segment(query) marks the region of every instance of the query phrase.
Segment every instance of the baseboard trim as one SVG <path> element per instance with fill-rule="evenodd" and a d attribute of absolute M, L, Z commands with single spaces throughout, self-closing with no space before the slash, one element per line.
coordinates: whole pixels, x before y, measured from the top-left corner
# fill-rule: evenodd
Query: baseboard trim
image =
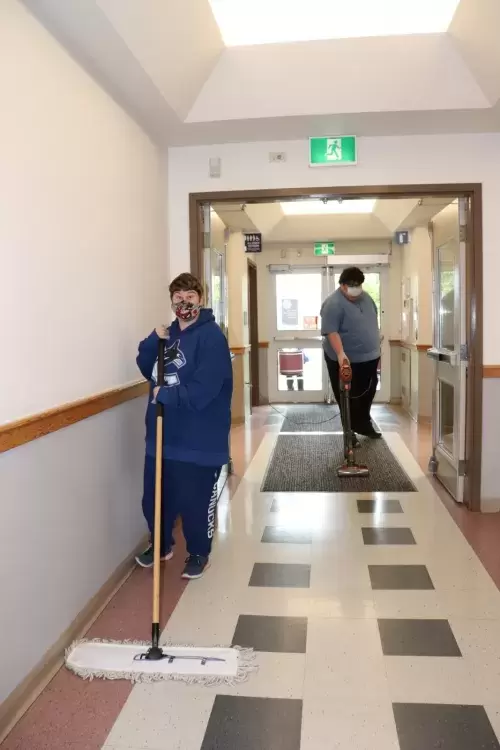
<path fill-rule="evenodd" d="M 496 513 L 500 513 L 500 498 L 481 498 L 481 513 L 487 514 Z"/>
<path fill-rule="evenodd" d="M 116 570 L 65 631 L 61 635 L 56 642 L 47 652 L 42 659 L 0 706 L 0 745 L 64 664 L 64 654 L 66 649 L 74 640 L 83 637 L 116 593 L 123 585 L 132 573 L 135 566 L 134 558 L 143 548 L 146 540 L 142 539 L 133 552 Z"/>

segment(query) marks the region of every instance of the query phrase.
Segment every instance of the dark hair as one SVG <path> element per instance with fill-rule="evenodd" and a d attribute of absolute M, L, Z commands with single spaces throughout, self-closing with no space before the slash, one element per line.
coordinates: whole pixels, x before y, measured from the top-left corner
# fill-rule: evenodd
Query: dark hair
<path fill-rule="evenodd" d="M 182 273 L 172 281 L 169 287 L 169 291 L 171 298 L 176 292 L 183 291 L 195 291 L 201 299 L 203 296 L 203 287 L 199 279 L 194 276 L 190 273 Z"/>
<path fill-rule="evenodd" d="M 358 267 L 352 266 L 354 267 L 349 267 L 343 270 L 340 276 L 339 283 L 341 285 L 361 286 L 365 282 L 365 277 L 362 271 Z"/>

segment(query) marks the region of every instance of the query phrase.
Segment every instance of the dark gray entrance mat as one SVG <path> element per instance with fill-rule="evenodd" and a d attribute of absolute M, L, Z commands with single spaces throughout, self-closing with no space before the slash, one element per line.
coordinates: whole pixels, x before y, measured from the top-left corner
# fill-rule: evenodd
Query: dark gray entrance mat
<path fill-rule="evenodd" d="M 297 405 L 280 407 L 280 411 L 286 416 L 281 427 L 281 432 L 288 433 L 318 432 L 327 433 L 340 432 L 342 428 L 340 419 L 339 408 L 337 404 L 328 405 L 324 404 L 309 404 L 307 405 Z"/>
<path fill-rule="evenodd" d="M 261 490 L 265 492 L 416 492 L 415 487 L 383 439 L 375 440 L 361 438 L 361 446 L 356 452 L 357 460 L 369 466 L 370 476 L 365 478 L 338 478 L 337 469 L 343 462 L 343 436 L 339 434 L 327 434 L 323 435 L 279 435 Z"/>

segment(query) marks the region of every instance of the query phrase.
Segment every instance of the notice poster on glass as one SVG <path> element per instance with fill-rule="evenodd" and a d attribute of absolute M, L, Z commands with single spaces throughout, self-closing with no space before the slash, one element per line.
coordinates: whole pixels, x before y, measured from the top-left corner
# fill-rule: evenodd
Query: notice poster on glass
<path fill-rule="evenodd" d="M 286 298 L 282 300 L 281 321 L 283 326 L 298 326 L 299 317 L 298 312 L 298 299 L 288 299 Z"/>
<path fill-rule="evenodd" d="M 306 330 L 318 330 L 318 316 L 304 316 L 303 321 L 303 329 Z"/>

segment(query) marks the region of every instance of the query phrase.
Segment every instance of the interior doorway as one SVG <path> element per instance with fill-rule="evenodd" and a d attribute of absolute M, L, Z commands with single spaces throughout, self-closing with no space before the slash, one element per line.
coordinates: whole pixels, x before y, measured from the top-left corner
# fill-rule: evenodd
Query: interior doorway
<path fill-rule="evenodd" d="M 414 336 L 408 344 L 409 356 L 402 350 L 401 358 L 412 364 L 420 352 L 430 350 L 429 367 L 438 362 L 430 388 L 426 386 L 421 391 L 428 395 L 432 390 L 433 455 L 441 468 L 434 472 L 457 500 L 473 510 L 480 509 L 482 401 L 482 274 L 481 185 L 423 185 L 407 186 L 363 187 L 242 191 L 208 194 L 191 194 L 190 202 L 192 270 L 200 271 L 200 218 L 203 205 L 236 206 L 240 232 L 255 231 L 255 211 L 260 204 L 279 204 L 283 213 L 300 213 L 302 208 L 284 211 L 289 204 L 314 203 L 316 240 L 337 240 L 327 234 L 325 220 L 317 218 L 332 204 L 340 206 L 339 214 L 356 213 L 355 202 L 372 205 L 365 213 L 373 212 L 373 204 L 402 200 L 414 204 L 413 218 L 417 217 L 423 229 L 423 218 L 433 203 L 448 205 L 459 199 L 467 221 L 459 226 L 462 265 L 453 269 L 463 325 L 458 329 L 451 355 L 435 345 L 440 313 L 435 310 L 432 331 L 423 343 L 418 320 L 418 300 L 411 291 L 407 296 L 408 337 Z M 321 334 L 316 320 L 319 311 L 301 309 L 306 304 L 304 286 L 299 284 L 300 294 L 292 294 L 293 279 L 301 277 L 321 289 L 315 293 L 316 304 L 330 290 L 335 289 L 339 272 L 352 257 L 314 258 L 311 264 L 296 241 L 291 251 L 283 247 L 277 263 L 269 263 L 268 275 L 274 274 L 274 286 L 259 292 L 259 314 L 265 306 L 274 311 L 275 328 L 259 346 L 268 346 L 269 401 L 319 401 L 325 398 L 325 375 L 322 367 Z M 387 294 L 383 290 L 384 261 L 373 263 L 373 252 L 366 258 L 360 247 L 354 264 L 364 269 L 379 315 L 380 329 L 383 341 L 378 398 L 387 402 L 396 379 L 394 371 L 393 340 L 387 340 L 384 330 Z M 444 360 L 447 356 L 466 377 L 455 378 L 452 390 L 450 384 L 451 372 L 445 373 Z M 434 263 L 432 273 L 440 275 L 439 267 Z M 450 471 L 454 480 L 450 483 L 445 475 Z M 286 256 L 298 257 L 293 264 Z M 395 317 L 389 312 L 389 323 Z M 307 252 L 312 255 L 312 243 Z M 418 379 L 412 378 L 413 388 Z M 445 258 L 445 248 L 440 251 Z"/>

